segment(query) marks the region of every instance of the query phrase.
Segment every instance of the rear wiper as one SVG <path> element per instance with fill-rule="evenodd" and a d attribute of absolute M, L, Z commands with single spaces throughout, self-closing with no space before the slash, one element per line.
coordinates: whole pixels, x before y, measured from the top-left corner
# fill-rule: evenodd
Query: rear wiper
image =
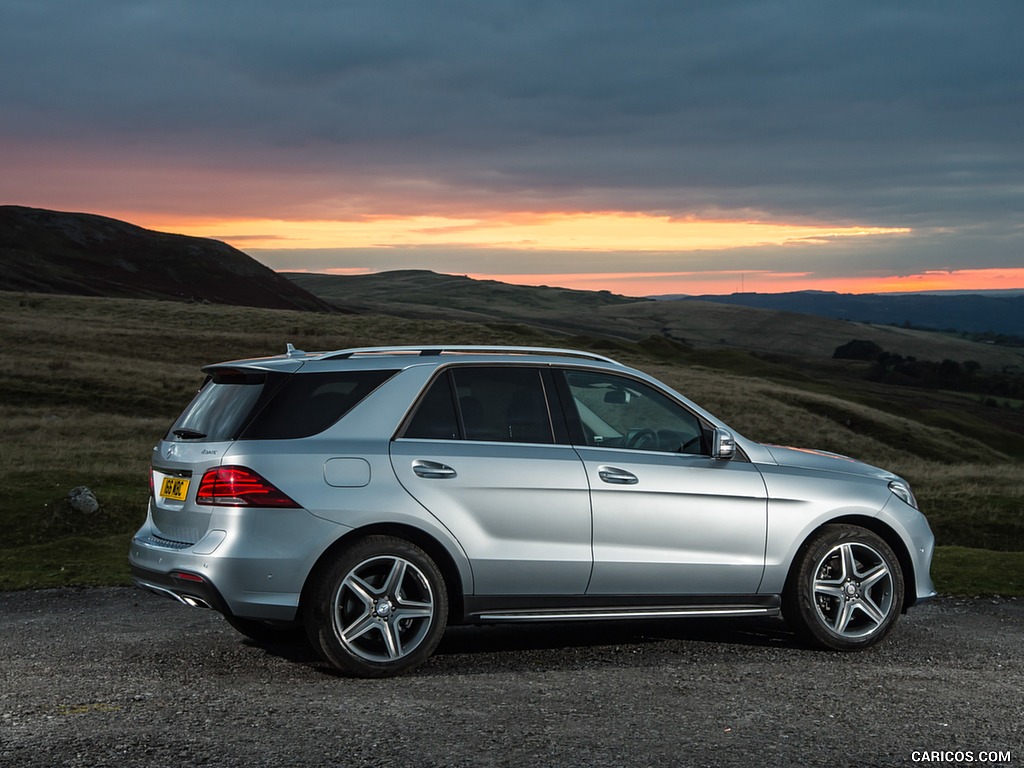
<path fill-rule="evenodd" d="M 199 439 L 204 438 L 208 435 L 199 431 L 187 428 L 181 428 L 173 430 L 172 434 L 182 439 Z"/>

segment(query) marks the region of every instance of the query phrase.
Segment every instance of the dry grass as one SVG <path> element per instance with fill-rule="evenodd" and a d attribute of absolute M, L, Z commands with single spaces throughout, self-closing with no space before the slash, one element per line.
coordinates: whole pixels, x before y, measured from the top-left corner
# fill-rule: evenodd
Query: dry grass
<path fill-rule="evenodd" d="M 83 542 L 96 541 L 95 558 L 108 558 L 141 521 L 148 492 L 147 470 L 151 448 L 203 380 L 199 366 L 220 360 L 284 352 L 286 341 L 313 351 L 379 344 L 450 343 L 565 345 L 571 342 L 525 326 L 292 312 L 164 302 L 0 293 L 0 481 L 5 492 L 0 498 L 0 589 L 39 583 L 86 583 L 65 561 L 88 562 Z M 742 434 L 759 441 L 812 447 L 843 453 L 896 471 L 911 480 L 941 544 L 1024 551 L 1024 477 L 1021 462 L 957 431 L 874 408 L 843 396 L 840 382 L 826 386 L 787 369 L 762 367 L 740 376 L 750 358 L 720 358 L 727 370 L 681 356 L 672 361 L 648 354 L 634 344 L 594 340 L 597 349 L 650 372 L 722 418 Z M 102 510 L 88 519 L 69 515 L 63 499 L 75 485 L 90 485 L 101 499 Z M 104 561 L 97 571 L 108 582 L 124 578 L 123 554 L 118 563 Z M 39 572 L 48 574 L 44 582 L 32 581 Z"/>

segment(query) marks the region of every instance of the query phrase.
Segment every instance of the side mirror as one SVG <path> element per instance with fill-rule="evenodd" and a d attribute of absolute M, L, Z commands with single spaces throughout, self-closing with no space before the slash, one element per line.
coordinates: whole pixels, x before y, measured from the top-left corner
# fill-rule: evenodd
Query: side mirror
<path fill-rule="evenodd" d="M 735 442 L 732 433 L 725 429 L 715 428 L 712 435 L 712 458 L 719 460 L 731 460 L 735 454 Z"/>

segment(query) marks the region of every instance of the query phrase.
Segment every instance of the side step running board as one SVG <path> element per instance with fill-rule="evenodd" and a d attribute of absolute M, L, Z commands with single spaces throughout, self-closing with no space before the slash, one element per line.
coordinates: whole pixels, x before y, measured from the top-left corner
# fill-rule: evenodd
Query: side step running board
<path fill-rule="evenodd" d="M 742 616 L 778 616 L 782 611 L 777 607 L 730 605 L 707 605 L 703 606 L 677 606 L 642 608 L 611 608 L 552 610 L 536 611 L 519 610 L 487 612 L 471 616 L 473 620 L 485 622 L 532 622 L 586 620 L 643 619 L 652 619 Z"/>

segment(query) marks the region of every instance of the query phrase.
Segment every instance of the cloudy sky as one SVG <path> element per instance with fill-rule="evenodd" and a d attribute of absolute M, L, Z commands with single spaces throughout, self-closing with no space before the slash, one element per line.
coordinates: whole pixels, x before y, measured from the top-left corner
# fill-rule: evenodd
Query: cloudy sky
<path fill-rule="evenodd" d="M 353 273 L 415 267 L 529 283 L 616 290 L 631 295 L 815 289 L 854 291 L 1024 287 L 1024 4 L 1018 0 L 857 0 L 561 0 L 374 0 L 217 0 L 0 0 L 0 203 L 110 215 L 156 229 L 222 238 L 276 269 Z"/>

